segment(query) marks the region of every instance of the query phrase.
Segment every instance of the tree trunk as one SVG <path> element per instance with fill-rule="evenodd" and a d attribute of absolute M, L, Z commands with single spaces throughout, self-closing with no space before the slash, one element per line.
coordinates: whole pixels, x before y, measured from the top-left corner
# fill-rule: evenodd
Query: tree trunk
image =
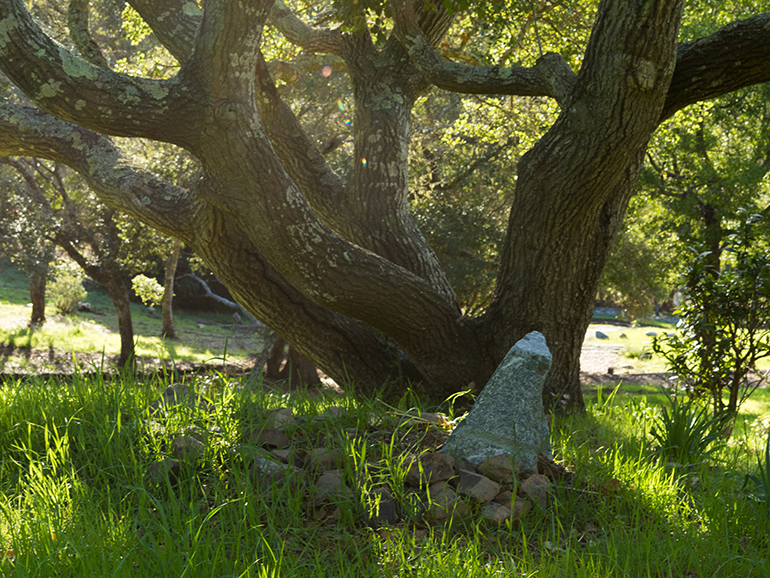
<path fill-rule="evenodd" d="M 120 276 L 112 276 L 110 277 L 103 277 L 100 280 L 104 285 L 113 302 L 116 310 L 121 342 L 121 350 L 117 365 L 118 369 L 126 369 L 130 371 L 135 368 L 135 358 L 134 337 L 130 307 L 129 292 L 124 278 Z"/>
<path fill-rule="evenodd" d="M 46 280 L 46 274 L 45 270 L 41 271 L 39 268 L 35 268 L 30 277 L 30 298 L 32 305 L 31 324 L 41 323 L 45 321 L 45 302 Z"/>
<path fill-rule="evenodd" d="M 410 379 L 422 380 L 437 399 L 471 385 L 482 387 L 513 344 L 531 329 L 543 332 L 555 359 L 546 383 L 546 401 L 581 409 L 579 354 L 601 271 L 637 180 L 647 142 L 662 119 L 691 102 L 770 79 L 767 62 L 767 18 L 760 17 L 724 29 L 675 53 L 683 0 L 601 0 L 578 76 L 552 58 L 532 68 L 467 67 L 445 61 L 433 50 L 450 20 L 443 7 L 423 12 L 402 26 L 415 2 L 393 0 L 389 3 L 402 31 L 377 47 L 366 29 L 359 33 L 303 25 L 284 4 L 271 14 L 272 0 L 255 0 L 246 11 L 237 2 L 208 2 L 202 15 L 179 9 L 173 18 L 151 2 L 138 2 L 143 16 L 182 65 L 175 78 L 148 80 L 70 65 L 78 60 L 43 34 L 20 0 L 5 0 L 0 3 L 0 19 L 8 23 L 0 50 L 0 68 L 21 90 L 56 118 L 18 106 L 0 119 L 0 152 L 46 155 L 78 169 L 104 201 L 185 242 L 203 258 L 241 304 L 337 382 L 371 395 L 388 382 L 385 395 L 401 393 Z M 408 184 L 406 160 L 412 103 L 431 84 L 459 92 L 550 97 L 562 108 L 558 120 L 521 161 L 494 300 L 482 319 L 462 317 L 453 291 L 407 210 Z M 349 182 L 334 173 L 272 83 L 259 48 L 267 16 L 289 40 L 309 52 L 332 54 L 345 60 L 355 91 L 354 153 Z M 103 134 L 159 140 L 184 147 L 202 163 L 201 177 L 186 191 L 134 168 Z M 680 75 L 677 94 L 668 94 L 675 65 Z M 718 56 L 720 67 L 708 66 Z"/>
<path fill-rule="evenodd" d="M 177 338 L 174 327 L 172 306 L 174 290 L 174 280 L 176 272 L 181 245 L 181 241 L 175 240 L 174 248 L 171 254 L 164 262 L 164 292 L 161 300 L 162 314 L 162 337 L 173 339 Z"/>

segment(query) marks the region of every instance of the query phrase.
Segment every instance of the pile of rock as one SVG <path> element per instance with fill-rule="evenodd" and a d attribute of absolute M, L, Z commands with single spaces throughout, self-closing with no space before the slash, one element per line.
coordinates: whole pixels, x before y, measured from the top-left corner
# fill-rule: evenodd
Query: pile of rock
<path fill-rule="evenodd" d="M 353 509 L 370 525 L 394 524 L 406 519 L 430 523 L 440 523 L 454 516 L 475 515 L 496 524 L 520 519 L 534 508 L 546 509 L 551 476 L 561 472 L 550 460 L 549 432 L 542 405 L 542 383 L 552 361 L 542 334 L 532 332 L 515 345 L 477 399 L 472 410 L 454 431 L 441 452 L 429 451 L 422 454 L 391 457 L 401 465 L 380 463 L 356 464 L 343 447 L 334 447 L 333 437 L 309 444 L 307 437 L 301 434 L 311 425 L 307 418 L 295 416 L 289 408 L 274 410 L 247 424 L 241 433 L 240 443 L 231 449 L 248 469 L 250 481 L 260 492 L 289 488 L 317 506 Z M 146 475 L 154 482 L 177 478 L 184 463 L 194 464 L 204 457 L 212 433 L 191 428 L 174 437 L 170 445 L 170 456 L 152 464 Z M 207 403 L 185 386 L 172 386 L 150 408 L 170 410 L 184 403 L 207 411 Z M 313 421 L 336 420 L 344 416 L 344 408 L 330 407 Z M 407 418 L 421 423 L 422 427 L 440 427 L 425 416 Z M 348 439 L 360 439 L 367 434 L 347 429 Z M 542 464 L 551 464 L 551 468 L 537 470 Z"/>

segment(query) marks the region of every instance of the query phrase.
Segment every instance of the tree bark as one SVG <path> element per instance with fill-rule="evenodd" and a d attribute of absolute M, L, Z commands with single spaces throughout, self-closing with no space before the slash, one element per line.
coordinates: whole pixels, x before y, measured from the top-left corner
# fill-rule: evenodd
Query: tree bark
<path fill-rule="evenodd" d="M 30 277 L 30 297 L 32 305 L 31 322 L 33 324 L 41 323 L 45 321 L 45 302 L 46 280 L 46 271 L 36 267 L 33 270 Z"/>
<path fill-rule="evenodd" d="M 164 292 L 161 300 L 162 314 L 162 337 L 173 339 L 177 339 L 173 321 L 173 311 L 172 306 L 174 291 L 174 280 L 176 272 L 181 245 L 181 241 L 175 239 L 175 243 L 172 252 L 164 262 Z"/>
<path fill-rule="evenodd" d="M 135 369 L 136 360 L 135 359 L 134 336 L 130 306 L 130 300 L 126 280 L 121 276 L 103 276 L 100 280 L 104 285 L 113 302 L 116 311 L 121 342 L 121 349 L 117 364 L 118 369 L 132 371 Z"/>
<path fill-rule="evenodd" d="M 512 345 L 528 331 L 542 330 L 555 359 L 546 382 L 546 401 L 580 409 L 579 356 L 600 274 L 638 178 L 648 140 L 660 122 L 687 104 L 770 79 L 770 31 L 765 16 L 734 24 L 696 44 L 675 47 L 683 0 L 602 0 L 580 72 L 575 76 L 556 55 L 547 55 L 532 69 L 491 67 L 475 70 L 436 58 L 431 52 L 451 20 L 444 8 L 412 10 L 413 2 L 393 0 L 397 34 L 376 48 L 366 29 L 349 34 L 339 28 L 317 29 L 300 22 L 283 1 L 253 0 L 247 9 L 228 1 L 206 3 L 203 13 L 175 0 L 166 9 L 148 0 L 131 1 L 183 66 L 175 78 L 158 81 L 137 79 L 85 64 L 43 35 L 20 0 L 0 0 L 0 68 L 28 97 L 57 118 L 18 106 L 0 105 L 0 154 L 32 154 L 61 161 L 80 171 L 104 201 L 185 242 L 203 258 L 241 304 L 337 382 L 365 393 L 397 394 L 411 378 L 422 380 L 438 399 L 472 384 L 482 387 Z M 481 319 L 465 318 L 439 264 L 408 212 L 406 158 L 412 103 L 431 83 L 455 91 L 522 94 L 555 98 L 562 110 L 556 123 L 521 161 L 494 300 Z M 310 52 L 329 52 L 344 60 L 352 79 L 356 101 L 354 131 L 355 157 L 349 182 L 333 172 L 274 86 L 259 46 L 268 16 L 289 40 Z M 190 190 L 175 187 L 131 165 L 105 135 L 151 138 L 183 146 L 202 162 L 202 176 Z"/>

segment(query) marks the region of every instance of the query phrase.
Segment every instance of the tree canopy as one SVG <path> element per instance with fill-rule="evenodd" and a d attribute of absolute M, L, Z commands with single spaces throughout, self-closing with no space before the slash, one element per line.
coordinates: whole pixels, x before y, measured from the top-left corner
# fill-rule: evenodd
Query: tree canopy
<path fill-rule="evenodd" d="M 88 24 L 89 2 L 81 0 L 69 4 L 69 46 L 54 42 L 20 0 L 0 0 L 0 69 L 34 106 L 9 97 L 0 107 L 0 155 L 28 155 L 57 160 L 79 171 L 104 202 L 193 247 L 240 303 L 336 380 L 373 393 L 386 381 L 394 394 L 412 379 L 437 398 L 486 381 L 512 345 L 532 329 L 543 332 L 555 358 L 545 386 L 549 402 L 580 406 L 579 355 L 601 273 L 639 179 L 649 141 L 662 123 L 687 106 L 770 80 L 770 14 L 757 10 L 734 22 L 722 8 L 699 3 L 696 10 L 715 10 L 709 26 L 686 16 L 686 41 L 678 42 L 685 6 L 684 0 L 602 0 L 597 6 L 562 3 L 336 0 L 311 4 L 256 0 L 246 5 L 229 0 L 184 1 L 130 0 L 137 35 L 146 24 L 168 54 L 146 51 L 157 66 L 142 75 L 105 58 Z M 445 270 L 410 209 L 409 155 L 415 104 L 431 89 L 461 94 L 516 96 L 515 107 L 541 98 L 555 111 L 549 126 L 517 161 L 515 178 L 500 183 L 509 212 L 494 288 L 482 315 L 467 316 Z M 343 70 L 352 88 L 351 157 L 326 160 L 336 149 L 334 133 L 323 143 L 310 136 L 313 106 L 287 102 L 284 77 L 320 68 L 322 78 Z M 201 164 L 200 176 L 189 186 L 179 186 L 130 162 L 121 145 L 111 137 L 160 141 L 186 149 Z M 488 152 L 490 159 L 510 153 L 514 116 L 503 116 Z M 537 48 L 511 59 L 517 38 L 510 23 L 518 19 L 520 33 L 534 36 Z M 477 42 L 466 52 L 462 44 L 476 26 L 497 41 Z M 283 60 L 276 46 L 294 45 Z"/>

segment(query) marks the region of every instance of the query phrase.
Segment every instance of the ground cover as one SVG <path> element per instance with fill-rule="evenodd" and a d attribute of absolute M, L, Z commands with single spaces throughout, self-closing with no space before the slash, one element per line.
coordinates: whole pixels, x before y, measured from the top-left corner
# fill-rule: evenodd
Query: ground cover
<path fill-rule="evenodd" d="M 649 433 L 660 410 L 657 399 L 642 392 L 614 393 L 605 389 L 589 400 L 588 414 L 551 418 L 555 458 L 567 471 L 551 483 L 545 509 L 534 508 L 519 521 L 498 524 L 484 521 L 476 504 L 468 503 L 468 513 L 437 522 L 417 507 L 394 524 L 372 525 L 364 515 L 367 496 L 386 486 L 393 495 L 429 499 L 425 492 L 409 493 L 404 482 L 408 455 L 438 449 L 454 418 L 451 405 L 419 409 L 416 398 L 407 396 L 394 408 L 377 401 L 356 400 L 327 389 L 289 392 L 257 383 L 246 386 L 221 374 L 188 381 L 207 403 L 152 412 L 151 406 L 171 380 L 150 383 L 76 376 L 68 381 L 29 379 L 6 381 L 0 389 L 0 575 L 7 576 L 514 576 L 767 576 L 770 570 L 767 509 L 744 484 L 746 473 L 757 473 L 757 456 L 768 434 L 770 398 L 764 390 L 755 398 L 757 418 L 743 420 L 730 441 L 703 464 L 674 466 L 659 458 Z M 321 496 L 309 471 L 301 483 L 261 483 L 253 477 L 255 447 L 248 431 L 264 426 L 269 410 L 288 407 L 299 422 L 288 431 L 292 451 L 307 453 L 320 446 L 340 448 L 341 467 L 351 493 Z M 167 478 L 148 475 L 152 464 L 171 455 L 175 436 L 193 431 L 203 435 L 205 450 Z M 436 423 L 403 417 L 428 409 L 443 411 L 447 419 Z"/>

